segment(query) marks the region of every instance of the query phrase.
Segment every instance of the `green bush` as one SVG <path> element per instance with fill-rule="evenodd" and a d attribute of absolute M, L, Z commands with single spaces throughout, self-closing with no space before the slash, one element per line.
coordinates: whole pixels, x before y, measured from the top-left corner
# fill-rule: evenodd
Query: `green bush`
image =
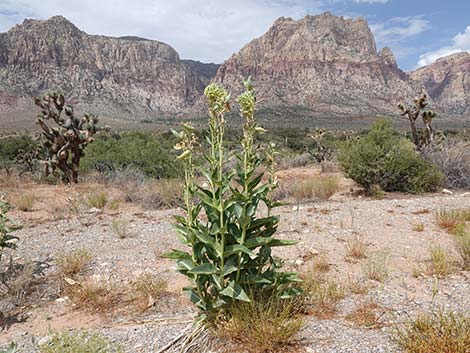
<path fill-rule="evenodd" d="M 171 147 L 167 146 L 167 143 L 162 143 L 160 139 L 170 140 L 162 135 L 156 136 L 149 133 L 139 132 L 126 132 L 126 133 L 107 135 L 101 135 L 96 139 L 95 143 L 88 146 L 85 156 L 81 162 L 81 170 L 85 172 L 96 171 L 106 174 L 130 167 L 135 168 L 139 170 L 149 177 L 160 178 L 168 178 L 181 176 L 181 165 L 171 154 Z"/>
<path fill-rule="evenodd" d="M 29 152 L 33 150 L 35 143 L 31 137 L 26 134 L 22 134 L 22 135 L 0 138 L 0 168 L 4 168 L 9 175 L 13 166 L 17 164 L 17 160 L 19 155 L 25 152 Z"/>
<path fill-rule="evenodd" d="M 122 353 L 123 350 L 119 344 L 113 342 L 107 338 L 97 334 L 90 334 L 86 332 L 71 333 L 67 332 L 55 333 L 49 342 L 39 346 L 40 353 Z"/>
<path fill-rule="evenodd" d="M 383 191 L 397 191 L 414 193 L 435 191 L 443 182 L 443 175 L 434 164 L 423 159 L 415 150 L 411 142 L 397 135 L 394 131 L 390 120 L 385 119 L 375 122 L 368 134 L 348 141 L 342 144 L 338 158 L 347 176 L 365 188 L 368 193 L 378 185 Z"/>

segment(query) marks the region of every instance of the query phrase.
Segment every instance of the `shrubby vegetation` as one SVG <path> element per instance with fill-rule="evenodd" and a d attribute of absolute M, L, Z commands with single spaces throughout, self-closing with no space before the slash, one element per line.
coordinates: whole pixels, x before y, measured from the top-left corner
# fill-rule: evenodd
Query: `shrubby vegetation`
<path fill-rule="evenodd" d="M 435 165 L 421 157 L 415 150 L 412 143 L 396 134 L 389 120 L 380 120 L 375 123 L 366 135 L 351 139 L 343 144 L 339 153 L 339 160 L 346 174 L 369 192 L 378 186 L 385 191 L 400 191 L 413 193 L 434 191 L 443 184 L 443 175 Z"/>

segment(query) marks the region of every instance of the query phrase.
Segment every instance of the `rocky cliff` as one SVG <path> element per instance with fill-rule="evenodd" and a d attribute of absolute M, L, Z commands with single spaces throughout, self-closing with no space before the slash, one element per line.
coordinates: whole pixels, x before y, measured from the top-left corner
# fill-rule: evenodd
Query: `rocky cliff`
<path fill-rule="evenodd" d="M 243 78 L 250 76 L 255 84 L 260 100 L 265 107 L 284 105 L 303 107 L 317 114 L 340 116 L 359 116 L 389 114 L 396 113 L 395 106 L 398 101 L 409 96 L 413 97 L 419 89 L 419 85 L 409 79 L 408 75 L 398 68 L 393 53 L 387 47 L 377 52 L 375 41 L 366 21 L 361 18 L 351 20 L 326 13 L 318 16 L 307 16 L 297 21 L 283 17 L 276 20 L 266 34 L 252 41 L 235 54 L 220 67 L 213 81 L 224 84 L 236 92 L 240 89 Z"/>
<path fill-rule="evenodd" d="M 421 68 L 409 74 L 412 78 L 422 83 L 435 103 L 439 112 L 451 115 L 465 115 L 470 113 L 470 53 L 463 52 L 438 59 L 435 63 Z"/>
<path fill-rule="evenodd" d="M 165 43 L 134 37 L 114 38 L 110 37 L 90 35 L 80 30 L 65 18 L 57 16 L 45 21 L 33 20 L 26 20 L 6 33 L 0 34 L 0 110 L 15 109 L 27 104 L 31 105 L 31 96 L 37 95 L 51 88 L 60 89 L 77 102 L 78 108 L 103 115 L 137 119 L 178 113 L 193 104 L 194 100 L 200 96 L 204 87 L 210 79 L 204 70 L 213 70 L 212 66 L 207 69 L 204 64 L 188 64 L 182 61 L 175 50 Z"/>

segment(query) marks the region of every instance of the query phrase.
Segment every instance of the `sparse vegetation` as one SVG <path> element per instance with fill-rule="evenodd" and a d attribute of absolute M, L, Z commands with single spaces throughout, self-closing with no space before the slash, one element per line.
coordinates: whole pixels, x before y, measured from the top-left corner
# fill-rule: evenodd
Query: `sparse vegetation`
<path fill-rule="evenodd" d="M 333 316 L 336 312 L 338 303 L 346 296 L 346 287 L 331 279 L 327 279 L 323 278 L 314 272 L 309 272 L 302 276 L 302 284 L 304 303 L 308 312 L 312 313 L 320 318 L 327 318 Z"/>
<path fill-rule="evenodd" d="M 218 322 L 217 334 L 238 343 L 250 353 L 273 353 L 283 351 L 282 349 L 295 344 L 295 335 L 299 332 L 303 325 L 303 321 L 300 315 L 301 311 L 301 305 L 299 299 L 290 299 L 284 300 L 274 296 L 269 299 L 253 299 L 249 302 L 239 302 L 235 303 L 224 313 L 224 317 Z"/>
<path fill-rule="evenodd" d="M 106 205 L 108 201 L 108 196 L 106 192 L 98 192 L 100 193 L 95 193 L 88 196 L 87 199 L 87 203 L 90 208 L 94 208 L 103 209 Z"/>
<path fill-rule="evenodd" d="M 56 333 L 52 334 L 50 341 L 39 346 L 40 353 L 123 353 L 124 351 L 120 345 L 107 338 L 97 334 L 92 334 L 85 332 L 63 332 L 61 333 Z"/>
<path fill-rule="evenodd" d="M 374 185 L 378 185 L 385 192 L 398 191 L 416 193 L 434 191 L 443 183 L 443 176 L 436 166 L 422 158 L 414 149 L 412 144 L 395 133 L 389 120 L 380 120 L 375 123 L 367 135 L 352 139 L 343 144 L 338 157 L 342 167 L 347 175 L 370 192 Z"/>
<path fill-rule="evenodd" d="M 460 231 L 462 231 L 465 226 L 465 222 L 470 222 L 470 209 L 451 209 L 453 210 L 439 209 L 435 214 L 435 218 L 439 226 L 447 231 L 452 234 L 456 234 Z"/>
<path fill-rule="evenodd" d="M 73 281 L 67 288 L 66 292 L 72 302 L 77 308 L 89 311 L 93 313 L 106 313 L 111 311 L 117 307 L 119 303 L 123 304 L 125 301 L 123 297 L 125 293 L 123 287 L 116 283 L 108 280 L 98 279 L 88 279 L 81 282 L 77 281 Z"/>
<path fill-rule="evenodd" d="M 429 249 L 430 256 L 430 260 L 427 267 L 427 275 L 434 275 L 438 277 L 444 277 L 448 275 L 453 272 L 454 268 L 454 262 L 449 252 L 445 250 L 442 246 L 433 244 Z"/>
<path fill-rule="evenodd" d="M 416 232 L 423 232 L 425 228 L 424 223 L 420 222 L 417 222 L 412 224 L 412 230 Z"/>
<path fill-rule="evenodd" d="M 83 274 L 87 267 L 93 259 L 92 253 L 87 249 L 79 249 L 68 252 L 63 252 L 58 254 L 55 261 L 58 269 L 59 276 L 62 278 L 73 278 L 78 275 Z"/>
<path fill-rule="evenodd" d="M 132 283 L 132 288 L 139 294 L 147 299 L 149 297 L 155 299 L 162 295 L 167 289 L 168 285 L 167 281 L 160 277 L 150 273 L 143 273 L 136 278 Z"/>
<path fill-rule="evenodd" d="M 464 233 L 457 235 L 455 240 L 456 248 L 462 259 L 462 264 L 464 269 L 466 270 L 470 270 L 470 232 L 464 232 Z"/>
<path fill-rule="evenodd" d="M 367 277 L 367 278 L 380 282 L 384 282 L 389 274 L 387 263 L 388 259 L 388 255 L 382 251 L 380 252 L 374 252 L 370 254 L 364 268 L 364 271 Z"/>
<path fill-rule="evenodd" d="M 354 238 L 347 241 L 346 244 L 346 257 L 350 259 L 362 259 L 366 257 L 367 243 L 359 236 L 355 236 Z"/>
<path fill-rule="evenodd" d="M 436 312 L 438 313 L 423 314 L 411 320 L 402 327 L 397 327 L 394 338 L 399 347 L 406 353 L 467 353 L 470 346 L 470 317 L 460 314 L 455 314 L 448 312 Z"/>
<path fill-rule="evenodd" d="M 315 177 L 303 180 L 299 180 L 289 184 L 288 186 L 284 186 L 285 190 L 284 194 L 281 198 L 286 198 L 290 197 L 294 198 L 298 203 L 307 200 L 311 200 L 317 198 L 324 201 L 328 199 L 339 190 L 339 179 L 337 176 L 323 175 L 319 175 Z"/>
<path fill-rule="evenodd" d="M 32 210 L 35 202 L 35 198 L 34 195 L 30 194 L 25 194 L 18 196 L 14 201 L 15 206 L 20 210 L 24 212 L 28 212 Z"/>
<path fill-rule="evenodd" d="M 12 208 L 10 204 L 8 204 L 0 195 L 0 263 L 1 265 L 2 256 L 5 249 L 16 249 L 18 237 L 11 234 L 15 231 L 19 229 L 20 227 L 16 222 L 9 218 L 7 214 Z"/>
<path fill-rule="evenodd" d="M 350 321 L 359 326 L 363 326 L 369 328 L 373 328 L 375 329 L 380 328 L 384 325 L 379 321 L 381 316 L 381 306 L 373 302 L 367 302 L 358 306 L 353 312 L 346 316 L 346 320 Z"/>
<path fill-rule="evenodd" d="M 116 236 L 121 239 L 124 239 L 130 236 L 129 221 L 125 218 L 120 217 L 120 218 L 113 219 L 111 222 L 111 229 Z"/>

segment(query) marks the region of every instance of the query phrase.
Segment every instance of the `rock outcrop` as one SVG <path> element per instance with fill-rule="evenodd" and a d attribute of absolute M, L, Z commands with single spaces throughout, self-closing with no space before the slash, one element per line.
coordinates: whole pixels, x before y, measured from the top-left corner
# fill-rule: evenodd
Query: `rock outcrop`
<path fill-rule="evenodd" d="M 161 42 L 134 37 L 115 38 L 102 36 L 90 35 L 80 30 L 62 16 L 55 16 L 46 21 L 26 20 L 5 33 L 0 34 L 0 110 L 16 109 L 23 104 L 32 104 L 31 97 L 52 88 L 62 90 L 69 99 L 74 98 L 79 109 L 98 114 L 133 119 L 140 119 L 178 113 L 190 106 L 201 94 L 204 87 L 210 79 L 204 69 L 209 70 L 201 63 L 197 68 L 180 60 L 178 53 L 170 46 Z"/>
<path fill-rule="evenodd" d="M 422 83 L 435 103 L 438 111 L 445 114 L 452 115 L 468 115 L 470 112 L 470 53 L 462 52 L 438 59 L 435 63 L 418 69 L 410 73 L 411 78 Z"/>
<path fill-rule="evenodd" d="M 235 54 L 220 67 L 213 81 L 224 84 L 236 92 L 240 91 L 242 79 L 250 76 L 255 84 L 262 105 L 266 107 L 285 105 L 307 109 L 314 113 L 336 116 L 366 116 L 388 114 L 396 114 L 395 107 L 397 102 L 419 92 L 419 85 L 409 79 L 408 75 L 398 68 L 393 54 L 390 49 L 384 48 L 378 54 L 375 41 L 366 21 L 362 18 L 351 20 L 325 13 L 318 16 L 307 16 L 297 21 L 282 17 L 275 21 L 266 34 L 252 41 Z"/>

